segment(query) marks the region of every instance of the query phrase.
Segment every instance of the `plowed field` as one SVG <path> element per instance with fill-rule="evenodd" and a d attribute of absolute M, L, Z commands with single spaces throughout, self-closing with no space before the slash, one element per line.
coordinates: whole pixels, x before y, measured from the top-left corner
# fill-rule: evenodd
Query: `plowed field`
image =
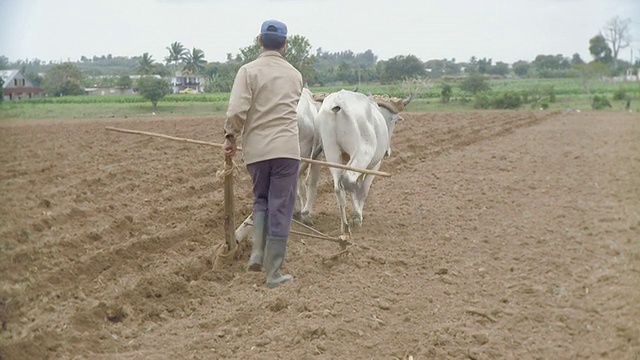
<path fill-rule="evenodd" d="M 294 235 L 290 239 L 284 270 L 294 276 L 294 281 L 274 290 L 266 288 L 262 274 L 245 271 L 248 244 L 236 262 L 213 270 L 214 245 L 223 242 L 223 181 L 215 175 L 223 163 L 220 149 L 104 130 L 105 125 L 207 141 L 220 141 L 223 117 L 159 117 L 14 121 L 0 122 L 0 321 L 0 359 L 483 359 L 640 359 L 640 114 L 618 112 L 589 113 L 488 111 L 452 113 L 406 113 L 393 138 L 393 155 L 385 160 L 381 170 L 393 173 L 391 178 L 376 177 L 365 210 L 363 226 L 355 230 L 349 252 L 341 255 L 337 243 Z M 339 216 L 328 171 L 323 170 L 316 210 L 316 228 L 332 235 L 339 234 Z M 251 213 L 251 191 L 247 172 L 242 168 L 235 182 L 237 223 Z"/>

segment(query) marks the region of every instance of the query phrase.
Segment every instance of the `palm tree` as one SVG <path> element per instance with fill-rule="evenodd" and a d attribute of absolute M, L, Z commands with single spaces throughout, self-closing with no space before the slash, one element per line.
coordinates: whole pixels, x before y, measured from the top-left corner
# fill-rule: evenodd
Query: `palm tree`
<path fill-rule="evenodd" d="M 152 75 L 155 69 L 155 65 L 154 63 L 155 61 L 149 53 L 145 52 L 142 56 L 138 61 L 138 66 L 136 70 L 137 74 L 142 75 Z"/>
<path fill-rule="evenodd" d="M 180 42 L 173 42 L 170 46 L 166 48 L 169 52 L 169 56 L 165 57 L 165 61 L 168 65 L 172 63 L 174 64 L 174 70 L 177 70 L 177 66 L 180 61 L 187 50 Z"/>
<path fill-rule="evenodd" d="M 204 54 L 203 51 L 194 47 L 190 53 L 187 49 L 184 53 L 181 59 L 185 65 L 184 66 L 183 71 L 187 71 L 195 75 L 199 73 L 204 70 L 204 67 L 207 62 L 204 58 Z"/>

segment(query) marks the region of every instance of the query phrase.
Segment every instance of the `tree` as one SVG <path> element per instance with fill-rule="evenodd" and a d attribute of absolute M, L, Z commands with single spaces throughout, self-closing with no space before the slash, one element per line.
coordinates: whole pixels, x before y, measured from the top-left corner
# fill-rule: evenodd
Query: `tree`
<path fill-rule="evenodd" d="M 512 68 L 514 72 L 517 76 L 523 77 L 527 77 L 530 68 L 530 64 L 524 60 L 520 60 L 512 64 Z"/>
<path fill-rule="evenodd" d="M 490 73 L 490 70 L 492 66 L 492 59 L 488 59 L 484 58 L 479 60 L 478 60 L 477 64 L 478 70 L 479 73 L 484 74 Z"/>
<path fill-rule="evenodd" d="M 154 73 L 155 69 L 155 61 L 152 57 L 148 52 L 145 52 L 142 56 L 138 61 L 138 65 L 136 69 L 137 74 L 142 75 L 150 75 Z"/>
<path fill-rule="evenodd" d="M 225 63 L 216 62 L 207 64 L 204 71 L 207 76 L 207 81 L 205 87 L 205 92 L 227 92 L 231 91 L 237 69 L 237 66 L 234 61 L 229 61 Z"/>
<path fill-rule="evenodd" d="M 589 50 L 591 54 L 594 58 L 594 60 L 607 64 L 612 63 L 612 51 L 603 35 L 599 34 L 590 39 L 589 44 Z"/>
<path fill-rule="evenodd" d="M 469 74 L 477 73 L 478 71 L 478 61 L 476 57 L 474 56 L 472 56 L 468 62 L 466 67 L 465 68 L 465 72 Z"/>
<path fill-rule="evenodd" d="M 477 73 L 473 73 L 467 77 L 461 82 L 460 87 L 462 90 L 470 93 L 474 95 L 481 92 L 490 90 L 490 86 L 487 81 L 487 79 L 484 75 Z"/>
<path fill-rule="evenodd" d="M 573 68 L 577 71 L 580 76 L 581 84 L 583 88 L 587 94 L 591 95 L 591 84 L 592 80 L 599 78 L 604 75 L 607 71 L 607 66 L 603 63 L 599 61 L 595 61 L 588 64 L 584 63 L 582 64 L 574 65 Z"/>
<path fill-rule="evenodd" d="M 146 99 L 152 102 L 154 111 L 157 107 L 158 101 L 171 92 L 169 84 L 164 80 L 156 77 L 142 76 L 137 82 L 138 93 Z"/>
<path fill-rule="evenodd" d="M 287 46 L 285 50 L 285 57 L 302 75 L 303 79 L 307 81 L 314 76 L 314 72 L 315 58 L 310 53 L 312 47 L 306 37 L 299 35 L 292 35 L 287 40 Z"/>
<path fill-rule="evenodd" d="M 4 84 L 4 80 L 1 76 L 0 78 L 0 89 L 2 89 Z M 1 104 L 4 100 L 4 96 L 0 96 L 0 102 Z"/>
<path fill-rule="evenodd" d="M 403 56 L 404 55 L 399 55 L 386 61 L 382 61 L 378 64 L 382 64 L 383 68 L 383 76 L 380 77 L 385 82 L 392 82 L 415 77 L 422 77 L 426 75 L 426 71 L 423 63 L 420 59 L 413 55 Z"/>
<path fill-rule="evenodd" d="M 121 75 L 118 79 L 116 83 L 116 86 L 120 88 L 125 89 L 131 88 L 132 84 L 132 82 L 131 78 L 127 75 Z"/>
<path fill-rule="evenodd" d="M 572 57 L 571 62 L 570 62 L 572 66 L 583 64 L 585 63 L 581 58 L 579 54 L 578 53 L 574 53 Z"/>
<path fill-rule="evenodd" d="M 357 77 L 353 67 L 351 63 L 346 61 L 342 61 L 338 67 L 335 74 L 336 80 L 348 83 L 349 84 L 353 84 L 357 82 Z"/>
<path fill-rule="evenodd" d="M 536 71 L 538 76 L 544 78 L 561 77 L 565 75 L 566 71 L 570 69 L 571 65 L 569 59 L 564 57 L 561 53 L 557 55 L 537 55 L 533 62 L 531 64 L 532 68 Z"/>
<path fill-rule="evenodd" d="M 194 47 L 192 51 L 186 50 L 182 56 L 182 60 L 184 64 L 183 70 L 192 74 L 199 74 L 205 69 L 206 61 L 204 58 L 204 52 L 200 49 Z"/>
<path fill-rule="evenodd" d="M 425 67 L 429 73 L 432 78 L 438 78 L 444 75 L 447 65 L 447 60 L 445 59 L 432 59 L 430 60 L 429 60 L 424 63 Z"/>
<path fill-rule="evenodd" d="M 176 41 L 171 44 L 170 46 L 166 48 L 169 52 L 169 56 L 165 57 L 165 61 L 167 65 L 174 64 L 174 70 L 177 70 L 177 64 L 181 61 L 183 56 L 187 50 L 184 47 L 181 43 Z"/>
<path fill-rule="evenodd" d="M 508 75 L 510 70 L 509 69 L 509 65 L 506 63 L 499 61 L 496 64 L 488 69 L 488 73 L 491 74 L 495 75 L 504 76 L 503 77 Z"/>
<path fill-rule="evenodd" d="M 42 85 L 45 92 L 51 96 L 82 95 L 85 93 L 82 84 L 84 75 L 73 63 L 63 63 L 52 67 L 46 74 L 43 80 Z"/>
<path fill-rule="evenodd" d="M 304 80 L 307 81 L 314 77 L 315 69 L 314 70 L 315 61 L 315 57 L 310 54 L 311 46 L 307 38 L 301 35 L 293 35 L 287 38 L 287 45 L 285 49 L 285 57 L 289 63 L 297 69 L 301 73 Z M 258 58 L 262 51 L 259 41 L 259 36 L 254 38 L 253 44 L 240 49 L 240 53 L 238 56 L 241 60 L 242 65 L 248 63 Z"/>
<path fill-rule="evenodd" d="M 8 69 L 9 67 L 9 60 L 6 56 L 2 55 L 1 57 L 0 55 L 0 70 Z"/>
<path fill-rule="evenodd" d="M 246 64 L 258 58 L 262 51 L 261 46 L 259 42 L 260 37 L 256 36 L 253 41 L 252 45 L 250 45 L 240 49 L 240 53 L 235 57 L 240 60 L 242 65 Z M 230 60 L 230 56 L 228 56 L 228 61 Z"/>
<path fill-rule="evenodd" d="M 632 20 L 628 19 L 620 20 L 618 15 L 607 22 L 604 31 L 603 37 L 610 46 L 614 62 L 616 61 L 620 50 L 629 46 L 630 42 L 630 32 L 629 25 Z"/>

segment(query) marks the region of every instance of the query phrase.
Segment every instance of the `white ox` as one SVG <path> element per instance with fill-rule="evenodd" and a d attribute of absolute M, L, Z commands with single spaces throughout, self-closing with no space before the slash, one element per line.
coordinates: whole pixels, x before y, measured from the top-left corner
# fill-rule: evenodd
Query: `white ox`
<path fill-rule="evenodd" d="M 345 90 L 333 93 L 325 98 L 316 117 L 316 125 L 321 138 L 322 149 L 328 162 L 344 164 L 356 168 L 378 170 L 385 155 L 390 155 L 391 139 L 396 122 L 401 119 L 398 114 L 378 105 L 371 96 Z M 334 184 L 334 190 L 339 206 L 341 214 L 341 231 L 344 236 L 351 233 L 350 227 L 346 214 L 346 191 L 350 193 L 356 215 L 352 222 L 356 225 L 361 225 L 363 218 L 363 209 L 370 187 L 375 176 L 348 170 L 330 168 Z M 309 193 L 313 193 L 313 198 L 308 198 L 302 214 L 304 220 L 310 221 L 312 203 L 317 186 L 317 175 L 313 180 L 313 171 Z M 411 101 L 412 96 L 402 101 L 405 106 Z"/>
<path fill-rule="evenodd" d="M 315 119 L 321 103 L 315 101 L 313 95 L 309 89 L 304 87 L 297 108 L 297 117 L 299 132 L 300 156 L 303 158 L 319 160 L 321 154 L 316 150 L 321 148 L 321 141 L 315 125 Z M 311 189 L 307 187 L 305 181 L 301 178 L 299 177 L 294 217 L 299 218 L 304 203 L 302 195 L 305 192 L 307 200 L 311 195 L 309 193 Z M 307 162 L 301 162 L 299 172 L 299 176 L 301 177 L 309 166 Z M 311 173 L 319 173 L 319 169 L 318 165 L 312 165 Z"/>

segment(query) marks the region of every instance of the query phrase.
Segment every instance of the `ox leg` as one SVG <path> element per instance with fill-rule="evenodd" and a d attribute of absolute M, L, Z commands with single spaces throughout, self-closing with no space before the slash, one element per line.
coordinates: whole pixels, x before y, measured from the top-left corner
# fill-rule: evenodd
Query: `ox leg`
<path fill-rule="evenodd" d="M 374 175 L 365 175 L 364 180 L 360 183 L 358 185 L 355 190 L 352 194 L 352 200 L 356 214 L 352 221 L 355 226 L 361 226 L 363 221 L 363 210 L 370 188 L 375 177 Z M 379 163 L 374 166 L 372 170 L 379 170 L 381 163 Z"/>
<path fill-rule="evenodd" d="M 301 162 L 299 172 L 299 178 L 297 184 L 297 188 L 296 197 L 294 205 L 294 209 L 293 218 L 299 221 L 302 220 L 301 212 L 304 205 L 305 201 L 303 194 L 308 193 L 305 177 L 304 175 L 308 165 L 307 163 Z"/>
<path fill-rule="evenodd" d="M 369 146 L 362 145 L 362 148 L 353 154 L 349 154 L 349 161 L 345 164 L 348 166 L 361 169 L 367 169 L 373 160 L 373 154 L 375 150 Z M 356 171 L 347 170 L 342 172 L 340 179 L 340 182 L 344 189 L 352 193 L 355 193 L 365 175 Z"/>
<path fill-rule="evenodd" d="M 339 177 L 340 179 L 340 171 L 336 171 L 332 169 L 332 172 L 334 180 L 334 192 L 339 206 L 341 218 L 341 224 L 340 228 L 342 236 L 347 238 L 351 236 L 351 231 L 350 226 L 347 219 L 346 210 L 346 193 L 344 189 L 340 184 Z"/>
<path fill-rule="evenodd" d="M 345 238 L 349 238 L 351 233 L 346 214 L 346 198 L 345 187 L 342 180 L 346 171 L 334 168 L 329 168 L 333 179 L 334 191 L 339 207 L 341 215 L 341 237 Z M 329 122 L 326 128 L 321 125 L 322 145 L 326 160 L 331 163 L 337 163 L 344 164 L 342 150 L 341 152 L 340 147 L 335 141 L 335 125 L 333 122 Z"/>
<path fill-rule="evenodd" d="M 306 187 L 307 189 L 306 198 L 306 202 L 301 214 L 301 221 L 305 224 L 310 226 L 314 225 L 312 217 L 312 208 L 317 196 L 317 189 L 321 170 L 320 165 L 312 164 L 310 166 L 308 182 L 309 182 Z"/>

